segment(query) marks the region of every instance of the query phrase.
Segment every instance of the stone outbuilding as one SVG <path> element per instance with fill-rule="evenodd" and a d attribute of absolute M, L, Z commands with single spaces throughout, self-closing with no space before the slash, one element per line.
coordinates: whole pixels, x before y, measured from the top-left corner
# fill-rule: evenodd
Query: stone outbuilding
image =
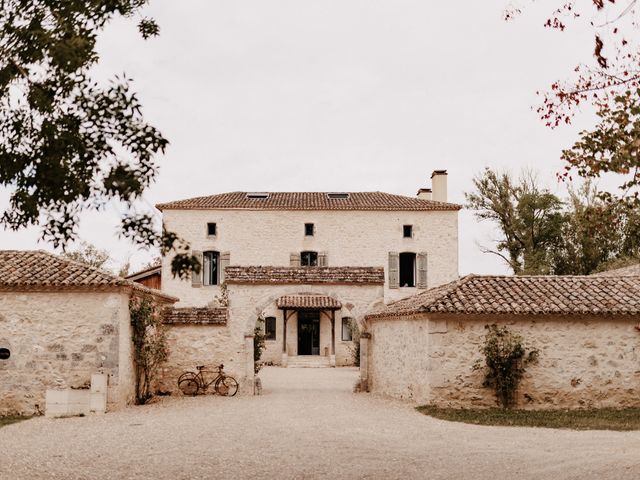
<path fill-rule="evenodd" d="M 135 386 L 129 303 L 132 296 L 149 295 L 160 305 L 171 305 L 178 299 L 86 265 L 58 257 L 43 251 L 0 251 L 0 348 L 8 350 L 9 358 L 0 361 L 0 414 L 32 414 L 45 409 L 45 393 L 47 389 L 87 389 L 92 374 L 102 372 L 108 376 L 107 409 L 113 409 L 134 402 Z"/>
<path fill-rule="evenodd" d="M 529 365 L 517 395 L 517 403 L 520 408 L 555 408 L 640 406 L 640 276 L 481 276 L 469 275 L 456 281 L 388 305 L 368 314 L 362 349 L 361 374 L 370 391 L 443 407 L 488 407 L 496 405 L 493 389 L 483 387 L 483 372 L 472 367 L 479 360 L 483 360 L 480 350 L 488 325 L 506 326 L 523 337 L 527 344 L 540 350 L 538 363 Z"/>

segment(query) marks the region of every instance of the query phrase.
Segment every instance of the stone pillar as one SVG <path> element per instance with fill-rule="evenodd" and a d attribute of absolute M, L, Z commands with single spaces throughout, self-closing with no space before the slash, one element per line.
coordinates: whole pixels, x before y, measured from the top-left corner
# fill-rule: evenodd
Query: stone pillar
<path fill-rule="evenodd" d="M 288 362 L 287 341 L 287 311 L 286 308 L 283 312 L 283 334 L 282 357 L 282 361 L 281 363 L 282 367 L 287 367 Z"/>
<path fill-rule="evenodd" d="M 331 349 L 330 362 L 330 366 L 334 367 L 336 366 L 335 343 L 335 310 L 332 310 L 331 323 Z"/>
<path fill-rule="evenodd" d="M 255 372 L 254 349 L 254 336 L 251 332 L 251 334 L 245 334 L 245 342 L 246 366 L 245 370 L 246 382 L 246 392 L 251 395 L 255 394 Z"/>
<path fill-rule="evenodd" d="M 371 338 L 371 334 L 367 332 L 362 332 L 360 338 L 360 391 L 369 391 L 368 383 L 369 379 L 369 350 Z"/>
<path fill-rule="evenodd" d="M 90 412 L 101 414 L 105 414 L 107 407 L 108 375 L 101 373 L 96 373 L 91 375 L 90 405 Z"/>

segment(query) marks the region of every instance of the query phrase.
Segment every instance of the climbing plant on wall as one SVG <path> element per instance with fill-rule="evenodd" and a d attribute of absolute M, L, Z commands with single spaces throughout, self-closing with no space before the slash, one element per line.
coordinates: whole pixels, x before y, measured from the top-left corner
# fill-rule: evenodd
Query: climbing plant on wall
<path fill-rule="evenodd" d="M 535 348 L 526 346 L 522 337 L 518 334 L 512 332 L 505 326 L 500 327 L 494 324 L 485 326 L 487 332 L 480 350 L 484 356 L 484 366 L 481 360 L 474 365 L 474 369 L 485 369 L 485 377 L 483 386 L 494 388 L 497 399 L 503 408 L 508 408 L 514 405 L 518 386 L 525 372 L 526 365 L 537 361 L 539 351 Z"/>
<path fill-rule="evenodd" d="M 263 316 L 260 316 L 257 321 L 254 330 L 253 344 L 254 346 L 254 368 L 256 375 L 262 367 L 262 363 L 260 361 L 263 352 L 266 347 L 265 339 L 266 337 L 264 331 L 264 323 L 265 321 Z"/>
<path fill-rule="evenodd" d="M 146 296 L 132 298 L 130 302 L 130 315 L 133 333 L 136 386 L 136 403 L 141 404 L 147 403 L 152 396 L 152 386 L 159 367 L 167 359 L 168 351 L 165 328 L 162 322 L 162 315 L 160 310 L 150 297 Z"/>

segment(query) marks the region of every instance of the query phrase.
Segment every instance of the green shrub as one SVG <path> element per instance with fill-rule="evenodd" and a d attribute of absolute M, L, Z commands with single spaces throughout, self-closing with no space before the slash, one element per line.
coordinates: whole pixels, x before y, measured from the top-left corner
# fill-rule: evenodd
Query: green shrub
<path fill-rule="evenodd" d="M 166 333 L 161 311 L 148 295 L 132 298 L 129 305 L 133 336 L 136 383 L 136 403 L 145 404 L 152 396 L 152 388 L 155 376 L 159 367 L 166 359 L 168 355 L 168 348 L 166 338 Z"/>
<path fill-rule="evenodd" d="M 259 372 L 263 365 L 260 361 L 263 352 L 266 347 L 265 339 L 264 326 L 264 318 L 259 317 L 256 323 L 254 330 L 253 344 L 254 346 L 254 370 L 256 375 Z"/>
<path fill-rule="evenodd" d="M 510 331 L 506 326 L 500 327 L 494 324 L 485 326 L 487 330 L 483 344 L 480 349 L 484 357 L 484 367 L 480 360 L 474 365 L 474 369 L 485 368 L 485 377 L 483 386 L 494 388 L 498 402 L 504 408 L 508 408 L 514 405 L 518 386 L 525 372 L 525 368 L 528 363 L 536 362 L 539 353 L 537 349 L 526 346 L 521 336 Z"/>

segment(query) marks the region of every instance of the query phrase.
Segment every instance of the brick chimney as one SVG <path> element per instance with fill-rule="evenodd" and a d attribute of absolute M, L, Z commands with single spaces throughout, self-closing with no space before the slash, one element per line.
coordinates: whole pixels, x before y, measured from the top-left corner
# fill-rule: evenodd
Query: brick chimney
<path fill-rule="evenodd" d="M 432 200 L 432 189 L 430 188 L 420 188 L 417 193 L 417 198 L 420 199 L 428 200 Z"/>
<path fill-rule="evenodd" d="M 431 176 L 433 193 L 431 198 L 435 201 L 443 202 L 447 202 L 447 170 L 434 170 Z"/>

